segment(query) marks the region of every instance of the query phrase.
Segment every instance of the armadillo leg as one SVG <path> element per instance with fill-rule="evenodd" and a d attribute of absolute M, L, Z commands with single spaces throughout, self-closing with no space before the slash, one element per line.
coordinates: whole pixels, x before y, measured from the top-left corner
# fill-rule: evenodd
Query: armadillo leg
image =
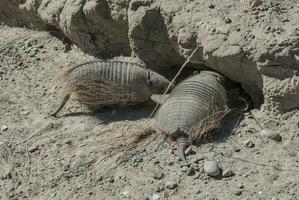
<path fill-rule="evenodd" d="M 178 144 L 179 148 L 178 146 L 179 154 L 179 156 L 181 160 L 185 163 L 188 163 L 186 159 L 185 151 L 187 144 L 187 139 L 185 137 L 181 137 L 177 139 Z"/>
<path fill-rule="evenodd" d="M 56 117 L 56 116 L 65 105 L 69 99 L 70 98 L 70 94 L 67 94 L 64 98 L 60 106 L 54 113 L 50 114 L 50 116 L 52 116 Z"/>

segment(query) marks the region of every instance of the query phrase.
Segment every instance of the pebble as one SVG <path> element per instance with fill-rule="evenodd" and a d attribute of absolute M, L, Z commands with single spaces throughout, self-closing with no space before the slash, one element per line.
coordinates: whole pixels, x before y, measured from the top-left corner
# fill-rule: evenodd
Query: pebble
<path fill-rule="evenodd" d="M 193 162 L 191 163 L 196 163 L 196 164 L 205 159 L 203 155 L 199 155 L 191 161 Z"/>
<path fill-rule="evenodd" d="M 232 22 L 233 21 L 229 18 L 227 16 L 224 20 L 226 24 L 228 24 Z"/>
<path fill-rule="evenodd" d="M 194 154 L 195 152 L 192 147 L 192 145 L 190 145 L 185 151 L 185 155 Z"/>
<path fill-rule="evenodd" d="M 187 172 L 186 172 L 188 176 L 191 176 L 195 174 L 195 170 L 191 167 L 190 166 L 187 170 Z"/>
<path fill-rule="evenodd" d="M 5 125 L 2 125 L 1 127 L 1 131 L 7 131 L 8 129 L 9 128 Z"/>
<path fill-rule="evenodd" d="M 28 148 L 28 152 L 31 153 L 36 152 L 34 151 L 38 150 L 38 148 L 39 148 L 37 144 L 33 144 Z"/>
<path fill-rule="evenodd" d="M 159 164 L 160 163 L 158 159 L 154 159 L 153 162 L 155 164 Z"/>
<path fill-rule="evenodd" d="M 237 197 L 238 196 L 242 195 L 242 190 L 238 190 L 234 193 Z"/>
<path fill-rule="evenodd" d="M 263 3 L 263 1 L 261 0 L 251 0 L 250 3 L 250 7 L 253 8 L 257 7 Z"/>
<path fill-rule="evenodd" d="M 200 170 L 200 166 L 197 164 L 192 164 L 191 166 L 195 171 L 199 171 Z"/>
<path fill-rule="evenodd" d="M 164 195 L 163 195 L 165 199 L 169 198 L 170 195 L 168 191 L 164 191 Z"/>
<path fill-rule="evenodd" d="M 20 113 L 23 115 L 28 115 L 29 113 L 29 111 L 25 110 Z"/>
<path fill-rule="evenodd" d="M 166 181 L 165 184 L 166 188 L 170 189 L 174 189 L 178 187 L 178 184 L 176 182 L 172 181 Z"/>
<path fill-rule="evenodd" d="M 216 32 L 216 28 L 211 28 L 211 32 L 213 33 Z"/>
<path fill-rule="evenodd" d="M 269 129 L 263 129 L 260 133 L 261 136 L 266 137 L 270 139 L 274 140 L 278 142 L 281 142 L 282 140 L 282 138 L 280 134 L 276 133 L 273 131 Z"/>
<path fill-rule="evenodd" d="M 253 148 L 255 145 L 252 141 L 248 139 L 249 140 L 244 141 L 243 143 L 246 147 L 251 148 Z"/>
<path fill-rule="evenodd" d="M 65 143 L 65 144 L 70 145 L 72 144 L 72 141 L 71 140 L 67 140 Z"/>
<path fill-rule="evenodd" d="M 244 186 L 241 182 L 239 185 L 238 183 L 238 188 L 243 189 L 244 187 Z"/>
<path fill-rule="evenodd" d="M 219 166 L 218 166 L 217 162 L 213 161 L 206 161 L 204 165 L 204 171 L 210 176 L 218 176 L 220 172 Z"/>
<path fill-rule="evenodd" d="M 127 198 L 129 198 L 129 192 L 126 190 L 121 192 L 122 197 Z"/>
<path fill-rule="evenodd" d="M 193 178 L 194 179 L 198 179 L 200 177 L 200 173 L 198 172 L 196 172 Z"/>
<path fill-rule="evenodd" d="M 182 166 L 182 167 L 181 171 L 184 172 L 186 172 L 188 170 L 188 166 Z"/>
<path fill-rule="evenodd" d="M 215 8 L 215 7 L 216 6 L 211 3 L 209 3 L 208 7 L 212 9 Z"/>
<path fill-rule="evenodd" d="M 168 164 L 170 166 L 172 166 L 174 163 L 174 161 L 169 161 Z"/>
<path fill-rule="evenodd" d="M 3 173 L 1 178 L 4 179 L 11 179 L 12 177 L 12 175 L 10 171 L 6 173 Z"/>
<path fill-rule="evenodd" d="M 114 183 L 114 178 L 110 177 L 105 180 L 109 181 L 107 182 Z"/>
<path fill-rule="evenodd" d="M 159 200 L 160 198 L 159 194 L 153 193 L 152 196 L 152 200 Z"/>
<path fill-rule="evenodd" d="M 223 171 L 222 174 L 223 177 L 230 177 L 235 175 L 235 174 L 231 169 L 227 169 Z"/>
<path fill-rule="evenodd" d="M 161 172 L 155 172 L 154 175 L 154 179 L 155 179 L 159 180 L 163 178 L 164 174 Z"/>
<path fill-rule="evenodd" d="M 68 171 L 70 168 L 70 164 L 65 164 L 67 165 L 64 165 L 63 169 L 64 171 Z"/>
<path fill-rule="evenodd" d="M 268 25 L 266 28 L 267 31 L 270 31 L 271 29 L 270 25 L 269 27 Z"/>

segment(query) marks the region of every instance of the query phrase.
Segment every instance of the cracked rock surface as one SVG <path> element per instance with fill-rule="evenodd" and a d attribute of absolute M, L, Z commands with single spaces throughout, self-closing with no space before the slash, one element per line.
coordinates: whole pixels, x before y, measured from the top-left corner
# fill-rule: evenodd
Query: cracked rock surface
<path fill-rule="evenodd" d="M 261 0 L 214 0 L 213 2 L 196 0 L 162 0 L 59 0 L 55 1 L 45 0 L 35 0 L 17 1 L 3 0 L 0 6 L 1 18 L 4 22 L 11 24 L 26 25 L 31 24 L 41 29 L 60 32 L 66 37 L 79 46 L 82 50 L 100 58 L 109 58 L 121 55 L 137 57 L 151 68 L 162 70 L 175 66 L 181 65 L 196 47 L 199 47 L 190 63 L 196 67 L 205 66 L 216 70 L 233 80 L 241 83 L 243 87 L 252 98 L 256 106 L 263 104 L 262 109 L 268 109 L 281 113 L 296 109 L 299 105 L 298 96 L 299 90 L 298 81 L 299 59 L 299 17 L 299 6 L 297 0 L 282 1 L 276 0 L 265 1 Z"/>

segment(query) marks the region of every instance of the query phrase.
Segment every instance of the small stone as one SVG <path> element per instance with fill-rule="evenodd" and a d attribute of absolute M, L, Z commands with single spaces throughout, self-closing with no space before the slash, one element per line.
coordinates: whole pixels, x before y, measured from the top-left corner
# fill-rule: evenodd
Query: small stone
<path fill-rule="evenodd" d="M 114 178 L 110 177 L 106 180 L 109 181 L 107 182 L 114 183 Z"/>
<path fill-rule="evenodd" d="M 240 152 L 240 148 L 234 148 L 233 150 L 236 152 Z"/>
<path fill-rule="evenodd" d="M 174 163 L 174 161 L 169 161 L 168 164 L 170 166 L 172 166 Z"/>
<path fill-rule="evenodd" d="M 241 182 L 239 185 L 238 183 L 238 188 L 243 189 L 244 187 L 244 186 Z"/>
<path fill-rule="evenodd" d="M 216 28 L 211 28 L 211 32 L 213 33 L 216 32 Z"/>
<path fill-rule="evenodd" d="M 41 48 L 40 49 L 44 48 L 44 45 L 43 44 L 39 44 L 38 46 L 37 44 L 37 48 Z"/>
<path fill-rule="evenodd" d="M 185 155 L 193 154 L 196 152 L 192 149 L 192 145 L 190 145 L 185 151 Z"/>
<path fill-rule="evenodd" d="M 102 181 L 103 180 L 103 176 L 99 176 L 97 180 L 100 181 Z"/>
<path fill-rule="evenodd" d="M 28 152 L 31 153 L 32 153 L 38 150 L 39 146 L 37 144 L 33 144 L 28 148 Z"/>
<path fill-rule="evenodd" d="M 127 198 L 129 198 L 129 192 L 126 190 L 121 192 L 122 197 Z"/>
<path fill-rule="evenodd" d="M 12 177 L 12 175 L 10 171 L 9 172 L 2 174 L 2 179 L 11 179 Z"/>
<path fill-rule="evenodd" d="M 155 172 L 154 175 L 154 179 L 155 179 L 159 180 L 163 178 L 164 174 L 161 172 Z"/>
<path fill-rule="evenodd" d="M 261 136 L 274 140 L 278 142 L 281 142 L 282 140 L 282 138 L 280 134 L 276 133 L 273 131 L 269 129 L 263 129 L 260 133 Z"/>
<path fill-rule="evenodd" d="M 206 161 L 204 165 L 204 171 L 210 176 L 218 176 L 220 172 L 219 166 L 218 166 L 217 162 L 213 161 Z"/>
<path fill-rule="evenodd" d="M 1 127 L 1 131 L 7 131 L 8 129 L 9 128 L 5 125 L 2 125 Z"/>
<path fill-rule="evenodd" d="M 191 161 L 193 162 L 191 163 L 198 163 L 203 160 L 205 159 L 203 155 L 199 155 Z"/>
<path fill-rule="evenodd" d="M 66 164 L 65 166 L 64 164 L 64 171 L 68 171 L 70 168 L 70 164 Z"/>
<path fill-rule="evenodd" d="M 67 145 L 71 145 L 72 143 L 72 141 L 71 140 L 68 140 L 65 142 Z"/>
<path fill-rule="evenodd" d="M 253 148 L 255 145 L 252 141 L 248 139 L 249 140 L 244 141 L 243 143 L 246 147 L 251 148 Z"/>
<path fill-rule="evenodd" d="M 208 7 L 212 9 L 216 8 L 214 7 L 216 6 L 211 3 L 209 3 Z"/>
<path fill-rule="evenodd" d="M 172 181 L 166 181 L 165 184 L 166 188 L 170 189 L 174 189 L 178 187 L 178 184 L 176 182 Z"/>
<path fill-rule="evenodd" d="M 153 162 L 155 164 L 159 164 L 160 163 L 158 159 L 154 159 Z"/>
<path fill-rule="evenodd" d="M 242 190 L 238 190 L 234 193 L 237 197 L 238 196 L 242 195 Z"/>
<path fill-rule="evenodd" d="M 25 110 L 20 113 L 23 115 L 28 115 L 30 112 L 26 110 Z"/>
<path fill-rule="evenodd" d="M 198 172 L 196 172 L 193 178 L 194 179 L 198 179 L 200 177 L 200 173 Z"/>
<path fill-rule="evenodd" d="M 182 167 L 181 171 L 184 172 L 186 172 L 188 170 L 188 166 L 182 166 Z"/>
<path fill-rule="evenodd" d="M 189 167 L 186 172 L 188 176 L 191 176 L 195 174 L 195 170 L 191 167 Z"/>
<path fill-rule="evenodd" d="M 195 193 L 198 194 L 200 194 L 202 191 L 199 189 L 197 189 Z"/>
<path fill-rule="evenodd" d="M 169 191 L 164 191 L 164 195 L 163 195 L 165 199 L 169 198 L 169 195 L 170 197 Z"/>
<path fill-rule="evenodd" d="M 235 174 L 232 170 L 228 169 L 227 169 L 223 171 L 222 174 L 223 177 L 230 177 L 235 175 Z"/>
<path fill-rule="evenodd" d="M 264 2 L 261 0 L 251 0 L 250 3 L 250 8 L 254 8 L 259 6 Z"/>
<path fill-rule="evenodd" d="M 153 193 L 152 196 L 152 200 L 159 200 L 160 199 L 160 195 L 155 193 Z"/>
<path fill-rule="evenodd" d="M 224 20 L 226 24 L 228 24 L 232 22 L 233 21 L 229 18 L 227 16 Z"/>
<path fill-rule="evenodd" d="M 267 31 L 270 31 L 271 29 L 270 25 L 269 27 L 268 25 L 266 28 Z"/>

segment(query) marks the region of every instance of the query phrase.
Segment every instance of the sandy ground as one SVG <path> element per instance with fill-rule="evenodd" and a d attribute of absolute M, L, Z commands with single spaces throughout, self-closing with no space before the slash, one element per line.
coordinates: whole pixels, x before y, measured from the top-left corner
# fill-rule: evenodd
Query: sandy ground
<path fill-rule="evenodd" d="M 152 122 L 148 117 L 153 108 L 153 104 L 142 105 L 134 108 L 107 111 L 95 114 L 90 113 L 75 101 L 71 101 L 62 111 L 59 118 L 48 117 L 48 113 L 56 109 L 62 99 L 61 89 L 54 77 L 60 70 L 69 66 L 93 59 L 74 46 L 69 47 L 56 38 L 45 32 L 37 32 L 20 28 L 0 26 L 0 142 L 0 199 L 145 199 L 207 199 L 212 200 L 247 199 L 294 200 L 299 198 L 299 114 L 298 110 L 281 115 L 272 116 L 268 113 L 256 109 L 251 111 L 263 129 L 267 128 L 283 137 L 280 142 L 261 135 L 261 129 L 249 112 L 226 122 L 223 131 L 192 147 L 188 160 L 193 161 L 193 171 L 182 167 L 177 157 L 176 144 L 167 140 L 163 144 L 163 137 L 157 134 L 149 135 Z M 211 160 L 216 161 L 223 172 L 230 170 L 234 173 L 229 177 L 210 177 L 203 170 L 204 163 Z M 143 134 L 143 138 L 132 138 L 136 133 Z"/>

